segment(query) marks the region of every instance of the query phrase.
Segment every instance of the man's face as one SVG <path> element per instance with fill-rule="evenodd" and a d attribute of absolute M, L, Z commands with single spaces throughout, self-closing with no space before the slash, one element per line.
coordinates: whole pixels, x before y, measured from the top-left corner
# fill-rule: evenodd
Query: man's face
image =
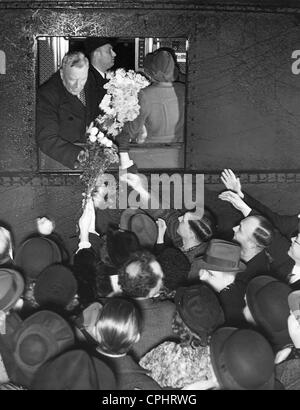
<path fill-rule="evenodd" d="M 112 67 L 113 67 L 116 55 L 111 44 L 106 44 L 100 47 L 99 47 L 94 51 L 93 56 L 93 64 L 99 69 L 104 72 L 108 70 Z"/>
<path fill-rule="evenodd" d="M 61 77 L 64 85 L 68 92 L 69 92 L 73 95 L 74 95 L 78 96 L 83 89 L 86 83 L 88 76 L 88 65 L 84 65 L 83 67 L 65 67 L 65 68 L 61 70 Z"/>
<path fill-rule="evenodd" d="M 224 289 L 231 283 L 234 281 L 234 277 L 228 273 L 224 272 L 209 270 L 204 269 L 200 269 L 199 274 L 199 276 L 200 280 L 210 285 L 215 291 L 219 293 L 220 292 Z M 232 281 L 228 279 L 232 277 Z"/>
<path fill-rule="evenodd" d="M 298 236 L 292 238 L 291 241 L 291 245 L 288 251 L 288 255 L 297 263 L 300 264 L 300 234 L 298 234 Z"/>
<path fill-rule="evenodd" d="M 242 246 L 245 246 L 248 242 L 253 240 L 253 234 L 259 225 L 259 221 L 254 216 L 252 217 L 248 217 L 244 219 L 241 221 L 240 225 L 234 227 L 233 229 L 234 233 L 234 237 L 233 239 Z"/>

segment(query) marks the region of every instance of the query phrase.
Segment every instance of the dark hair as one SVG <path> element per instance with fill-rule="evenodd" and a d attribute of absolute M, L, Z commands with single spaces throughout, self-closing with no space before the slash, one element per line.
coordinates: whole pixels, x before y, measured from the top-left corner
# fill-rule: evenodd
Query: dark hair
<path fill-rule="evenodd" d="M 68 51 L 63 58 L 61 65 L 62 69 L 64 70 L 68 67 L 78 67 L 80 68 L 84 66 L 89 66 L 89 62 L 87 58 L 82 52 L 78 51 Z"/>
<path fill-rule="evenodd" d="M 162 276 L 156 274 L 153 270 L 151 263 L 156 262 L 156 258 L 148 251 L 139 251 L 132 254 L 125 264 L 119 271 L 119 284 L 124 294 L 128 296 L 133 298 L 144 297 L 148 297 L 151 290 L 154 290 L 158 285 L 158 283 Z M 127 268 L 131 265 L 136 265 L 136 270 L 135 274 L 131 274 L 127 272 Z"/>
<path fill-rule="evenodd" d="M 269 247 L 272 242 L 274 235 L 274 229 L 271 223 L 264 217 L 259 215 L 257 217 L 255 214 L 255 218 L 259 221 L 259 225 L 255 230 L 253 233 L 253 236 L 256 242 L 257 246 L 261 248 L 265 248 Z"/>
<path fill-rule="evenodd" d="M 122 354 L 127 353 L 136 342 L 141 332 L 141 315 L 137 308 L 132 301 L 120 298 L 113 298 L 107 302 L 102 309 L 96 327 L 96 338 L 100 348 L 104 352 L 112 354 Z"/>
<path fill-rule="evenodd" d="M 129 257 L 131 253 L 138 251 L 140 248 L 140 244 L 138 239 L 135 233 L 130 231 L 122 231 L 118 228 L 114 226 L 110 226 L 107 232 L 107 250 L 112 263 L 117 267 L 119 267 L 124 264 Z"/>
<path fill-rule="evenodd" d="M 202 218 L 198 220 L 189 220 L 188 222 L 191 229 L 194 233 L 197 239 L 201 242 L 208 242 L 213 236 L 215 232 L 216 228 L 216 223 L 215 219 L 213 215 L 210 211 L 206 209 Z"/>

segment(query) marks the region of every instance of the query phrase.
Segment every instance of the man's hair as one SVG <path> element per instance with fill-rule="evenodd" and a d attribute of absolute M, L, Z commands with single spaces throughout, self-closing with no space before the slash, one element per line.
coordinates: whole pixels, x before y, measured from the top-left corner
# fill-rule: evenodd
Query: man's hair
<path fill-rule="evenodd" d="M 139 251 L 132 254 L 125 264 L 119 271 L 119 284 L 121 288 L 123 293 L 130 297 L 135 298 L 144 297 L 148 297 L 150 292 L 157 287 L 159 280 L 161 280 L 161 276 L 156 274 L 153 270 L 151 263 L 153 262 L 157 262 L 155 257 L 151 253 L 147 251 Z M 134 273 L 128 273 L 127 269 L 130 265 L 135 266 L 136 270 Z"/>
<path fill-rule="evenodd" d="M 189 220 L 188 222 L 191 229 L 195 235 L 197 239 L 201 242 L 208 242 L 213 236 L 216 229 L 216 223 L 215 219 L 213 215 L 210 211 L 206 209 L 202 218 L 198 220 Z"/>
<path fill-rule="evenodd" d="M 80 68 L 84 66 L 89 66 L 89 62 L 87 58 L 83 53 L 78 51 L 74 51 L 74 52 L 67 52 L 63 58 L 61 66 L 63 70 L 67 68 L 68 67 L 76 67 Z"/>
<path fill-rule="evenodd" d="M 141 331 L 141 316 L 139 311 L 132 301 L 120 298 L 111 298 L 103 307 L 96 325 L 96 336 L 100 349 L 104 352 L 110 354 L 122 354 L 126 353 L 130 350 L 134 343 L 136 343 Z"/>
<path fill-rule="evenodd" d="M 0 263 L 4 263 L 6 260 L 10 258 L 10 251 L 12 247 L 12 241 L 10 232 L 5 228 L 1 226 L 0 227 Z"/>
<path fill-rule="evenodd" d="M 271 245 L 274 235 L 274 229 L 271 223 L 264 217 L 259 215 L 257 217 L 255 214 L 255 218 L 259 221 L 259 225 L 258 226 L 253 233 L 253 236 L 258 247 L 263 249 L 268 247 Z"/>

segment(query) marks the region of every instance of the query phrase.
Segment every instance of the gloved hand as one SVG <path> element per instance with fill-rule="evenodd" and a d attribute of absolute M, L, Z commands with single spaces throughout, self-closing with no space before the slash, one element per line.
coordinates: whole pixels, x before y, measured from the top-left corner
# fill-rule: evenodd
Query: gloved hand
<path fill-rule="evenodd" d="M 128 152 L 131 139 L 130 140 L 130 136 L 125 123 L 125 125 L 122 131 L 117 135 L 116 140 L 117 144 L 119 148 L 119 152 Z"/>

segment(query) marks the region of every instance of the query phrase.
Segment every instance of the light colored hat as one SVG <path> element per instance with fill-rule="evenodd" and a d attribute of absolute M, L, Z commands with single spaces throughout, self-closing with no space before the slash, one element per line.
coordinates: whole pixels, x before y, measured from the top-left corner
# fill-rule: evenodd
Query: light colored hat
<path fill-rule="evenodd" d="M 152 248 L 155 244 L 157 240 L 158 230 L 157 226 L 155 222 L 146 212 L 141 209 L 134 209 L 128 208 L 122 213 L 120 221 L 120 229 L 126 230 L 134 232 L 138 239 L 141 246 L 147 248 Z"/>
<path fill-rule="evenodd" d="M 19 272 L 15 270 L 11 269 L 1 268 L 0 271 L 0 310 L 7 312 L 15 304 L 22 294 L 24 290 L 24 280 Z"/>
<path fill-rule="evenodd" d="M 177 69 L 175 65 L 174 59 L 171 54 L 167 51 L 158 49 L 155 52 L 147 54 L 144 61 L 144 69 L 146 73 L 154 80 L 158 82 L 174 82 L 178 75 Z"/>

